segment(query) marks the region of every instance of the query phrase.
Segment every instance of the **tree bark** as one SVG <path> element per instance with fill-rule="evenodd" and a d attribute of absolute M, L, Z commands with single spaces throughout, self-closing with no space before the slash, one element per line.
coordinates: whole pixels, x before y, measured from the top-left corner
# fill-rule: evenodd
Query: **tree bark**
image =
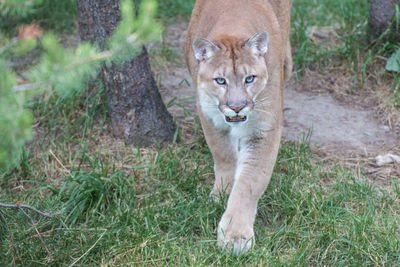
<path fill-rule="evenodd" d="M 400 4 L 400 0 L 372 0 L 370 8 L 370 15 L 371 29 L 371 37 L 374 39 L 378 38 L 389 26 L 395 14 L 395 5 Z M 399 33 L 395 33 L 398 40 L 400 36 Z M 399 22 L 396 23 L 400 23 L 400 20 Z"/>
<path fill-rule="evenodd" d="M 140 55 L 120 65 L 103 66 L 101 73 L 106 94 L 108 107 L 114 136 L 123 138 L 130 144 L 146 146 L 152 144 L 154 140 L 161 141 L 171 141 L 174 135 L 175 127 L 172 117 L 166 108 L 162 100 L 151 71 L 147 53 L 144 46 Z M 116 27 L 120 18 L 119 7 L 119 0 L 77 0 L 79 24 L 79 31 L 82 40 L 96 42 L 103 51 L 106 41 Z"/>

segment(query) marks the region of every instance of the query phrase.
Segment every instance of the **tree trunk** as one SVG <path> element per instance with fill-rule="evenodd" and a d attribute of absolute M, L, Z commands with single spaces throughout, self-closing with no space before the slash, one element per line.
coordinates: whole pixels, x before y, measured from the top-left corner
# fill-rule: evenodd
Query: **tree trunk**
<path fill-rule="evenodd" d="M 371 33 L 371 37 L 374 39 L 378 38 L 388 27 L 392 21 L 395 14 L 395 5 L 400 4 L 400 0 L 372 0 L 370 8 L 370 19 L 372 28 Z M 399 33 L 395 33 L 398 39 L 400 37 Z M 399 22 L 396 23 L 400 23 L 400 20 Z"/>
<path fill-rule="evenodd" d="M 141 54 L 129 61 L 125 62 L 121 65 L 102 66 L 102 77 L 106 93 L 109 112 L 114 136 L 123 138 L 130 144 L 141 145 L 146 146 L 152 144 L 154 140 L 161 141 L 172 141 L 175 130 L 175 125 L 171 116 L 163 103 L 152 74 L 146 50 L 143 46 Z M 117 25 L 120 18 L 119 7 L 119 0 L 77 0 L 79 23 L 79 31 L 82 40 L 86 40 L 97 43 L 101 49 L 104 49 L 105 42 L 112 33 Z"/>

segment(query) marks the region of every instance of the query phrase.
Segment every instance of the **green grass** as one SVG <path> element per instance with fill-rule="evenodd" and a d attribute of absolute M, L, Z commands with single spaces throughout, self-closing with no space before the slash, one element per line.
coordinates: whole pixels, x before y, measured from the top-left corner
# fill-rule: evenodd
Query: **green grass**
<path fill-rule="evenodd" d="M 160 17 L 165 18 L 171 18 L 177 16 L 179 16 L 189 18 L 191 14 L 194 4 L 195 0 L 158 0 L 158 8 Z"/>
<path fill-rule="evenodd" d="M 346 60 L 349 64 L 357 66 L 361 51 L 368 43 L 368 28 L 369 4 L 367 1 L 347 0 L 331 1 L 325 0 L 321 1 L 313 0 L 294 0 L 292 12 L 292 22 L 291 39 L 293 46 L 297 48 L 294 57 L 295 69 L 298 71 L 303 71 L 312 63 L 319 65 L 320 68 L 328 64 L 332 58 L 338 57 Z M 309 32 L 313 26 L 322 27 L 328 27 L 331 34 L 337 34 L 338 38 L 332 48 L 329 40 L 326 41 L 314 42 L 309 38 Z"/>
<path fill-rule="evenodd" d="M 9 231 L 2 226 L 1 232 L 0 265 L 5 266 L 10 265 L 12 257 L 10 233 L 13 233 L 17 265 L 67 265 L 82 256 L 76 266 L 96 266 L 101 263 L 119 266 L 151 264 L 161 266 L 257 265 L 263 263 L 272 266 L 395 266 L 400 264 L 400 216 L 400 192 L 398 187 L 391 193 L 371 186 L 366 179 L 338 167 L 327 168 L 314 159 L 307 144 L 297 145 L 291 142 L 283 143 L 280 151 L 276 168 L 270 186 L 260 202 L 255 227 L 257 245 L 248 255 L 237 257 L 225 252 L 216 246 L 216 228 L 226 203 L 219 204 L 212 202 L 208 196 L 212 186 L 212 162 L 210 153 L 202 138 L 190 144 L 169 146 L 163 149 L 135 150 L 122 146 L 115 150 L 96 149 L 92 139 L 102 138 L 101 132 L 94 136 L 74 141 L 79 142 L 78 148 L 63 152 L 68 142 L 56 141 L 51 145 L 53 151 L 68 169 L 58 166 L 50 170 L 40 170 L 40 166 L 50 166 L 55 163 L 51 155 L 44 156 L 35 163 L 35 157 L 30 158 L 30 170 L 24 175 L 20 171 L 18 178 L 25 188 L 21 191 L 14 189 L 13 183 L 3 184 L 0 202 L 12 202 L 20 200 L 57 215 L 55 219 L 47 219 L 31 214 L 38 222 L 37 226 L 54 258 L 48 263 L 47 254 L 29 221 L 17 210 L 3 210 L 9 221 Z M 53 175 L 58 167 L 57 177 L 45 177 Z"/>

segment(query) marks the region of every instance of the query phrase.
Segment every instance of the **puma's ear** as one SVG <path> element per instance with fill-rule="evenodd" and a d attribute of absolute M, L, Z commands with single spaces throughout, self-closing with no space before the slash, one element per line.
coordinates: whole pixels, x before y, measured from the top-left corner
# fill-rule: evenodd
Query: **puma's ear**
<path fill-rule="evenodd" d="M 251 49 L 252 53 L 263 56 L 266 54 L 268 47 L 268 34 L 266 31 L 262 31 L 257 33 L 249 39 L 246 41 L 245 46 L 250 49 Z"/>
<path fill-rule="evenodd" d="M 196 38 L 198 39 L 195 39 L 192 46 L 193 48 L 195 58 L 199 61 L 207 60 L 208 59 L 214 55 L 215 51 L 219 49 L 215 44 L 210 41 L 206 39 L 200 38 Z"/>

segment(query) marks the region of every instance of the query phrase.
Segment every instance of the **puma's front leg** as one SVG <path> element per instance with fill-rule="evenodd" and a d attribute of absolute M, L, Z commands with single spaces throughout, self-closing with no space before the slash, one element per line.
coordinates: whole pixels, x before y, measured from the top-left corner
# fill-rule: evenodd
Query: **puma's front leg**
<path fill-rule="evenodd" d="M 232 189 L 235 171 L 235 163 L 236 165 L 234 154 L 226 151 L 216 151 L 214 154 L 213 152 L 214 162 L 215 182 L 212 190 L 210 194 L 213 199 L 217 202 L 219 202 L 220 196 L 225 193 L 229 195 Z"/>
<path fill-rule="evenodd" d="M 232 145 L 229 140 L 228 132 L 215 129 L 211 123 L 206 119 L 202 116 L 199 117 L 202 119 L 203 128 L 208 145 L 212 153 L 214 164 L 215 182 L 212 190 L 210 196 L 217 202 L 219 201 L 221 194 L 225 193 L 229 195 L 231 191 L 233 185 L 235 172 L 236 162 L 236 157 L 234 149 Z"/>
<path fill-rule="evenodd" d="M 230 195 L 228 201 L 227 207 L 220 221 L 218 228 L 218 242 L 220 246 L 232 249 L 237 254 L 248 251 L 254 243 L 254 232 L 253 227 L 257 209 L 257 204 L 268 184 L 272 173 L 280 143 L 281 129 L 279 128 L 270 132 L 267 136 L 261 139 L 253 140 L 248 140 L 238 157 L 237 168 L 235 176 L 235 181 Z"/>

